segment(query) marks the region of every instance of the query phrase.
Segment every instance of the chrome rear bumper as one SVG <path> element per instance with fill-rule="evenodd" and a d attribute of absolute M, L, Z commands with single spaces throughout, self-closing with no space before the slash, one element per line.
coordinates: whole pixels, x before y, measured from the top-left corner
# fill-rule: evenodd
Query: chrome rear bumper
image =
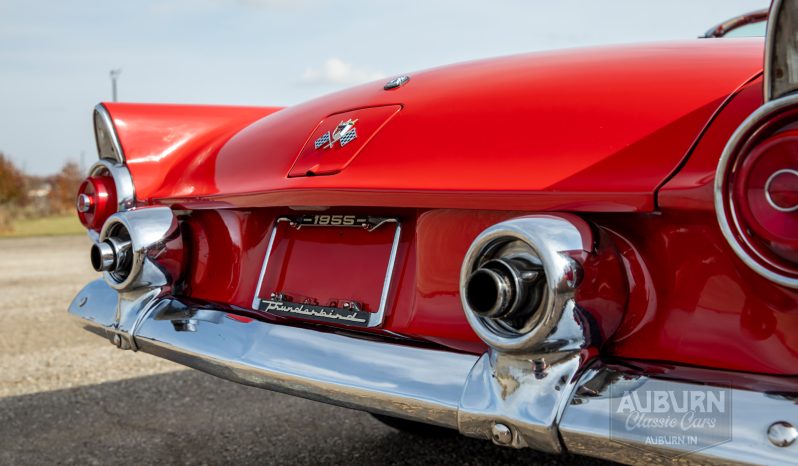
<path fill-rule="evenodd" d="M 673 381 L 595 362 L 577 372 L 576 378 L 530 376 L 528 370 L 506 365 L 498 367 L 491 353 L 479 356 L 402 345 L 244 319 L 236 319 L 219 310 L 190 308 L 169 297 L 150 294 L 119 299 L 119 294 L 100 279 L 80 291 L 68 311 L 97 333 L 104 333 L 119 346 L 137 349 L 236 382 L 348 407 L 454 428 L 467 435 L 492 439 L 497 443 L 519 447 L 526 446 L 549 452 L 568 451 L 630 463 L 643 463 L 659 457 L 691 452 L 679 461 L 702 463 L 796 463 L 798 456 L 798 441 L 783 447 L 775 447 L 773 437 L 784 436 L 784 429 L 768 434 L 769 427 L 778 420 L 798 425 L 798 396 L 769 394 L 730 388 L 733 433 L 728 441 L 693 453 L 688 446 L 651 445 L 610 428 L 619 415 L 611 403 L 618 393 L 642 390 L 653 382 L 680 389 L 706 387 L 702 382 Z M 499 390 L 495 384 L 509 373 L 515 374 L 517 385 L 511 391 Z M 560 360 L 552 368 L 584 363 L 578 360 Z M 720 374 L 712 380 L 735 380 L 733 374 Z"/>

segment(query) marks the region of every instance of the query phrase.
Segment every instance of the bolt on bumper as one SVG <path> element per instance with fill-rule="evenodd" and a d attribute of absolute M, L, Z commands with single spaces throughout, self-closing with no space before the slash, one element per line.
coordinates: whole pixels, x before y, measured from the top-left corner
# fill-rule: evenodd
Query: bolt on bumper
<path fill-rule="evenodd" d="M 132 303 L 119 300 L 119 294 L 100 279 L 85 287 L 72 302 L 68 311 L 95 333 L 104 334 L 120 346 L 153 354 L 231 381 L 338 405 L 457 429 L 465 435 L 493 440 L 496 444 L 554 452 L 567 451 L 630 463 L 643 463 L 659 457 L 684 455 L 679 461 L 701 463 L 791 463 L 798 455 L 794 426 L 798 424 L 798 397 L 730 388 L 732 435 L 727 441 L 696 452 L 683 445 L 649 445 L 638 438 L 610 428 L 620 414 L 612 407 L 618 393 L 643 390 L 654 381 L 674 389 L 705 388 L 703 382 L 673 381 L 619 366 L 568 358 L 546 368 L 563 368 L 556 378 L 535 370 L 521 367 L 524 358 L 509 360 L 487 353 L 480 356 L 381 342 L 246 319 L 236 319 L 221 310 L 188 307 L 174 299 L 151 291 Z M 133 314 L 121 321 L 131 323 L 120 327 L 119 311 Z M 720 379 L 734 380 L 734 374 L 719 374 Z"/>

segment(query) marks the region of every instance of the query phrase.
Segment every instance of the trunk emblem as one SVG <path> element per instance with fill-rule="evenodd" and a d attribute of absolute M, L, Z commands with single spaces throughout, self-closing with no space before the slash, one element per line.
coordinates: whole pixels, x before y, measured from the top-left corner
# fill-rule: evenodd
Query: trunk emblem
<path fill-rule="evenodd" d="M 391 80 L 387 82 L 384 86 L 384 90 L 390 90 L 398 88 L 406 84 L 410 79 L 410 77 L 406 75 L 402 75 Z"/>
<path fill-rule="evenodd" d="M 314 141 L 314 146 L 316 150 L 321 148 L 326 149 L 332 149 L 337 141 L 342 148 L 354 140 L 357 136 L 355 125 L 358 119 L 348 119 L 348 120 L 340 122 L 332 132 L 328 131 Z"/>

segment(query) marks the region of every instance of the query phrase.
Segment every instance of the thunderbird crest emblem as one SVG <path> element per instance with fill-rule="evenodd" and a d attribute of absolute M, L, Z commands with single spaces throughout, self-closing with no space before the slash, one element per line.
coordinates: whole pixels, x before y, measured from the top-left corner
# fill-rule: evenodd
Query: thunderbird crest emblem
<path fill-rule="evenodd" d="M 321 148 L 326 149 L 332 149 L 337 142 L 343 147 L 357 138 L 357 134 L 355 126 L 357 119 L 350 119 L 345 121 L 341 121 L 332 132 L 328 131 L 315 140 L 314 146 L 317 150 Z"/>

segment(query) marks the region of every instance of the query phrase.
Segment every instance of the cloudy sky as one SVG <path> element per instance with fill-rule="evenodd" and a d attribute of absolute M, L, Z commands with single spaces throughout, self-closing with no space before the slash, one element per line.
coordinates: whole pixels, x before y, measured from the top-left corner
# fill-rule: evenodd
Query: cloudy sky
<path fill-rule="evenodd" d="M 140 0 L 136 1 L 106 0 L 0 0 L 0 149 L 31 174 L 55 173 L 66 160 L 92 162 L 96 157 L 90 116 L 94 104 L 111 98 L 109 70 L 120 67 L 119 92 L 120 101 L 268 105 L 289 105 L 362 82 L 452 62 L 530 51 L 605 44 L 694 38 L 716 23 L 743 12 L 768 7 L 768 0 L 560 0 L 390 0 Z"/>

